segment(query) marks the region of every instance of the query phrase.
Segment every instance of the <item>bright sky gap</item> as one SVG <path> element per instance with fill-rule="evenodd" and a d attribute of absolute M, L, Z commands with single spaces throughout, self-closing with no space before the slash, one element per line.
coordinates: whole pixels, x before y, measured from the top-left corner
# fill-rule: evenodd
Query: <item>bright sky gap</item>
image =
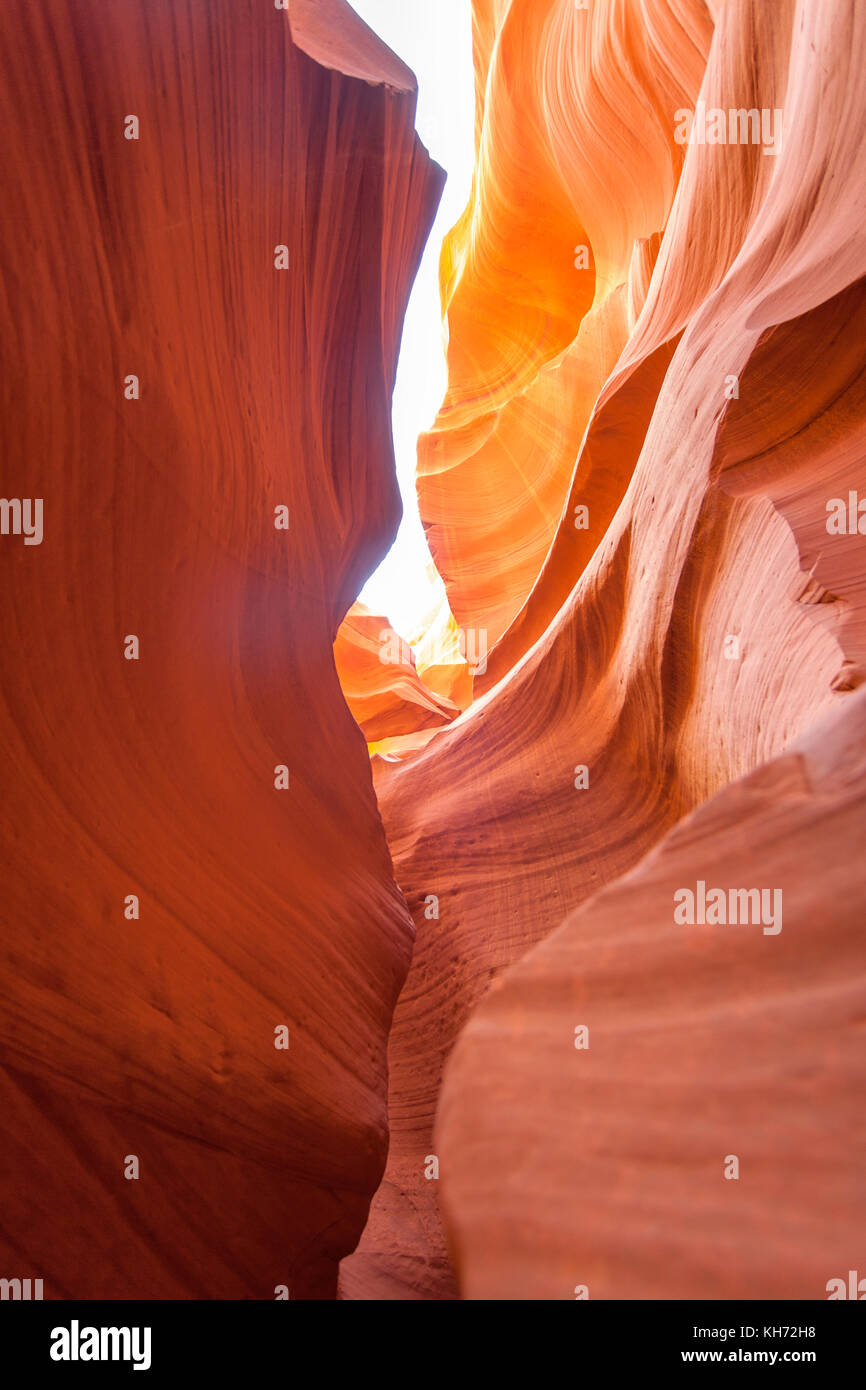
<path fill-rule="evenodd" d="M 388 617 L 405 638 L 413 641 L 441 592 L 441 579 L 431 577 L 431 559 L 418 512 L 415 483 L 417 437 L 433 423 L 445 392 L 446 376 L 438 285 L 438 265 L 442 239 L 459 218 L 470 196 L 473 164 L 474 101 L 470 0 L 349 0 L 353 8 L 377 34 L 415 73 L 419 87 L 416 128 L 431 157 L 447 171 L 447 182 L 410 299 L 405 320 L 393 402 L 392 417 L 397 473 L 404 509 L 403 521 L 394 544 L 359 596 L 368 607 Z"/>

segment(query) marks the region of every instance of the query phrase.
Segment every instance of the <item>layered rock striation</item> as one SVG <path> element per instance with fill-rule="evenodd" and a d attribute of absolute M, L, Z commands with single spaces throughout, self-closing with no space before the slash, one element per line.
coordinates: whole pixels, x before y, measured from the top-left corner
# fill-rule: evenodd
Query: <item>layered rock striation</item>
<path fill-rule="evenodd" d="M 334 1296 L 338 1260 L 355 1245 L 386 1158 L 386 1034 L 411 951 L 413 925 L 395 880 L 371 782 L 368 750 L 341 693 L 331 648 L 340 622 L 398 526 L 389 410 L 403 311 L 443 181 L 414 135 L 415 79 L 340 0 L 280 8 L 255 0 L 136 0 L 108 5 L 92 0 L 9 1 L 0 12 L 0 141 L 9 212 L 0 231 L 3 295 L 2 447 L 5 497 L 43 501 L 42 544 L 0 537 L 4 876 L 0 1183 L 4 1194 L 0 1255 L 3 1276 L 42 1277 L 46 1298 L 254 1298 Z"/>
<path fill-rule="evenodd" d="M 866 573 L 857 499 L 866 498 L 863 327 L 866 257 L 862 211 L 866 15 L 849 3 L 624 3 L 476 2 L 477 170 L 472 202 L 442 254 L 442 292 L 448 317 L 449 393 L 419 456 L 419 503 L 457 622 L 491 633 L 491 654 L 469 710 L 403 764 L 376 766 L 376 786 L 398 878 L 419 932 L 391 1034 L 390 1161 L 357 1253 L 342 1264 L 344 1296 L 422 1298 L 712 1297 L 825 1297 L 826 1280 L 855 1265 L 863 1222 L 860 1023 L 865 971 L 855 929 L 865 903 L 856 850 L 863 798 L 862 628 Z M 782 929 L 769 933 L 751 895 L 737 924 L 675 920 L 676 891 L 780 892 Z M 684 109 L 705 134 L 680 142 Z"/>
<path fill-rule="evenodd" d="M 0 143 L 11 214 L 0 229 L 3 486 L 0 737 L 6 768 L 0 1088 L 3 1275 L 41 1278 L 50 1298 L 334 1298 L 361 1298 L 816 1298 L 860 1259 L 864 976 L 858 840 L 864 812 L 864 604 L 866 600 L 864 109 L 865 14 L 850 0 L 592 0 L 473 0 L 477 166 L 470 203 L 442 249 L 449 389 L 419 449 L 418 504 L 448 597 L 411 650 L 356 598 L 400 519 L 389 416 L 403 312 L 443 182 L 414 133 L 415 79 L 341 0 L 190 3 L 8 0 L 0 13 Z"/>

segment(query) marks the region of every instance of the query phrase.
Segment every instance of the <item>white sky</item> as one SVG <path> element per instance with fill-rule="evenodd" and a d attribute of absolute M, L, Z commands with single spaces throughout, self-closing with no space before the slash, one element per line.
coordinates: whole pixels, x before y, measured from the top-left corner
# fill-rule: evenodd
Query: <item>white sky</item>
<path fill-rule="evenodd" d="M 411 641 L 436 596 L 428 571 L 430 558 L 418 512 L 415 484 L 417 436 L 432 424 L 445 392 L 446 378 L 438 289 L 438 260 L 443 237 L 461 215 L 470 194 L 473 164 L 474 94 L 472 62 L 470 0 L 348 0 L 357 13 L 415 73 L 419 88 L 416 127 L 424 145 L 449 176 L 413 290 L 405 319 L 392 414 L 398 480 L 403 499 L 404 516 L 396 541 L 359 596 L 370 608 L 389 617 L 395 628 Z"/>

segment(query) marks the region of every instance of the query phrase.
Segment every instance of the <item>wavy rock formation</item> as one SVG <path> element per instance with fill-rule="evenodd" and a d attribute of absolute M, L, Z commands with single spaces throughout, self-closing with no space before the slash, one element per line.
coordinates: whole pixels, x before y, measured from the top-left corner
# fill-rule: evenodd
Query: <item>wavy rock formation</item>
<path fill-rule="evenodd" d="M 692 0 L 594 4 L 589 13 L 569 4 L 522 0 L 505 7 L 483 0 L 473 6 L 477 103 L 477 166 L 470 206 L 443 249 L 442 292 L 449 325 L 448 390 L 437 421 L 419 449 L 418 495 L 428 539 L 458 623 L 486 628 L 491 647 L 503 635 L 532 589 L 556 533 L 582 437 L 599 391 L 616 363 L 640 309 L 648 273 L 645 244 L 654 251 L 669 212 L 684 153 L 674 139 L 674 112 L 697 96 L 712 28 L 704 6 Z M 628 474 L 621 471 L 617 489 L 600 468 L 584 468 L 579 500 L 589 504 L 592 527 L 581 534 L 585 564 L 621 497 Z"/>
<path fill-rule="evenodd" d="M 396 742 L 402 743 L 405 736 L 441 727 L 451 721 L 459 712 L 458 707 L 426 687 L 418 674 L 411 648 L 385 617 L 371 612 L 360 602 L 353 605 L 340 628 L 334 646 L 334 655 L 341 687 L 353 716 L 375 752 L 386 750 Z"/>
<path fill-rule="evenodd" d="M 331 648 L 339 623 L 394 534 L 399 514 L 389 414 L 403 309 L 442 184 L 414 133 L 415 79 L 342 4 L 293 1 L 289 14 L 259 0 L 134 0 L 108 6 L 97 0 L 7 0 L 0 10 L 0 142 L 9 209 L 0 231 L 3 296 L 2 444 L 5 500 L 41 499 L 45 532 L 37 546 L 5 525 L 0 544 L 3 676 L 0 738 L 8 776 L 1 823 L 4 851 L 0 1265 L 4 1276 L 41 1277 L 51 1298 L 273 1298 L 278 1285 L 295 1297 L 333 1296 L 338 1259 L 355 1245 L 386 1159 L 386 1036 L 413 937 L 377 812 L 364 739 L 345 708 Z"/>
<path fill-rule="evenodd" d="M 851 856 L 866 815 L 866 691 L 777 758 L 720 793 L 678 825 L 642 863 L 569 919 L 492 990 L 465 1030 L 448 1065 L 434 1144 L 443 1155 L 442 1196 L 465 1297 L 573 1299 L 579 1289 L 596 1298 L 825 1299 L 828 1280 L 862 1266 L 864 1112 L 862 889 L 856 890 Z M 782 911 L 761 916 L 761 925 L 677 925 L 672 912 L 676 892 L 700 879 L 710 885 L 779 891 Z"/>
<path fill-rule="evenodd" d="M 862 682 L 866 473 L 864 167 L 866 14 L 849 0 L 644 3 L 598 0 L 584 13 L 567 0 L 475 1 L 478 171 L 471 205 L 443 253 L 442 282 L 449 327 L 449 395 L 418 462 L 421 512 L 459 624 L 486 628 L 497 642 L 470 709 L 403 764 L 375 763 L 376 788 L 395 865 L 419 935 L 391 1034 L 389 1165 L 358 1250 L 342 1267 L 343 1297 L 469 1298 L 590 1297 L 822 1297 L 827 1280 L 855 1264 L 864 1215 L 863 1135 L 854 1106 L 864 1064 L 854 1051 L 864 1003 L 863 953 L 854 936 L 866 899 L 854 852 L 864 793 Z M 673 893 L 703 884 L 780 891 L 784 927 L 677 924 Z M 747 142 L 676 144 L 679 108 L 745 112 Z M 760 112 L 783 122 L 776 151 L 766 149 Z M 586 242 L 591 270 L 576 272 L 569 251 Z M 739 1182 L 722 1173 L 731 1154 L 742 1164 Z M 576 1048 L 575 1027 L 587 1026 L 589 1049 Z"/>
<path fill-rule="evenodd" d="M 861 1258 L 864 962 L 859 936 L 866 898 L 856 852 L 866 797 L 866 168 L 866 12 L 852 0 L 508 0 L 473 0 L 478 162 L 470 204 L 442 250 L 441 285 L 448 330 L 448 395 L 418 454 L 420 510 L 447 595 L 413 648 L 381 661 L 383 619 L 354 604 L 400 516 L 389 417 L 403 312 L 443 181 L 414 135 L 415 79 L 342 1 L 175 0 L 8 0 L 0 9 L 0 149 L 10 210 L 0 229 L 3 459 L 0 744 L 5 757 L 0 1260 L 4 1277 L 42 1278 L 47 1298 L 326 1298 L 342 1298 L 815 1297 Z"/>

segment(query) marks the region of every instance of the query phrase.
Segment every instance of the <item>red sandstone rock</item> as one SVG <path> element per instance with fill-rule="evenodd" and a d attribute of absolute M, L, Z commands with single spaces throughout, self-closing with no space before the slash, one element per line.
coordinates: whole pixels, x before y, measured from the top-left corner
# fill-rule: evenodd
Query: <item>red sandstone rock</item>
<path fill-rule="evenodd" d="M 852 1232 L 863 1232 L 862 1137 L 855 1113 L 855 1020 L 862 1009 L 863 957 L 852 932 L 865 904 L 856 846 L 862 811 L 862 717 L 852 692 L 862 679 L 866 562 L 858 536 L 828 534 L 828 501 L 866 493 L 863 327 L 866 250 L 862 206 L 866 15 L 845 2 L 714 5 L 711 37 L 702 4 L 640 7 L 647 29 L 629 27 L 618 4 L 594 4 L 591 19 L 565 4 L 476 5 L 480 109 L 473 242 L 487 253 L 442 263 L 449 304 L 451 386 L 438 426 L 449 465 L 425 477 L 435 438 L 422 454 L 421 499 L 439 496 L 431 535 L 459 622 L 507 626 L 466 713 L 403 764 L 376 766 L 377 789 L 397 875 L 419 930 L 411 970 L 395 1014 L 390 1046 L 390 1163 L 357 1253 L 342 1264 L 345 1297 L 573 1297 L 575 1284 L 590 1283 L 593 1297 L 821 1297 L 825 1281 L 856 1260 Z M 595 310 L 565 287 L 545 235 L 572 226 L 550 190 L 573 190 L 575 215 L 612 270 L 601 314 L 630 329 L 619 360 L 595 400 L 571 475 L 560 473 L 561 515 L 546 556 L 541 530 L 510 502 L 511 470 L 534 466 L 516 421 L 541 401 L 548 364 L 561 374 Z M 667 913 L 673 887 L 726 872 L 741 886 L 781 885 L 791 905 L 783 937 L 684 936 Z M 678 178 L 661 139 L 656 163 L 644 140 L 699 96 L 710 107 L 784 109 L 783 147 L 769 157 L 756 145 L 689 146 Z M 503 588 L 492 583 L 497 529 L 469 505 L 475 469 L 485 496 L 502 491 Z M 578 1081 L 573 1026 L 596 1019 L 598 1044 Z M 521 285 L 516 308 L 503 294 L 512 235 Z M 577 70 L 594 74 L 606 115 L 593 117 L 593 92 L 567 80 Z M 674 82 L 663 81 L 640 57 L 659 41 Z M 722 1184 L 722 1159 L 740 1146 L 744 1180 Z M 515 433 L 513 455 L 491 443 L 490 422 Z M 513 151 L 537 196 L 519 203 Z M 605 180 L 606 199 L 580 179 L 584 163 Z M 589 504 L 590 531 L 572 527 L 577 503 Z M 527 112 L 527 130 L 516 132 L 501 111 Z M 487 180 L 495 215 L 477 210 Z M 516 542 L 526 536 L 536 558 L 525 564 Z M 646 221 L 634 212 L 667 189 Z M 447 1243 L 436 1205 L 440 1185 L 445 1199 Z M 440 1099 L 442 1067 L 460 1040 Z"/>
<path fill-rule="evenodd" d="M 403 309 L 442 183 L 414 135 L 413 77 L 337 0 L 324 9 L 294 0 L 290 16 L 259 0 L 170 1 L 8 0 L 0 10 L 0 146 L 8 210 L 0 234 L 3 292 L 2 446 L 5 496 L 44 499 L 44 539 L 39 547 L 0 537 L 4 876 L 0 1184 L 3 1194 L 1 1271 L 44 1278 L 45 1298 L 271 1298 L 282 1283 L 294 1298 L 333 1294 L 338 1259 L 355 1245 L 386 1156 L 385 1047 L 392 1008 L 408 964 L 412 933 L 375 806 L 367 750 L 340 693 L 331 646 L 340 621 L 395 531 L 399 510 L 388 416 Z M 126 1155 L 139 1157 L 140 1180 L 124 1180 Z M 140 898 L 139 920 L 124 918 L 127 894 Z M 139 660 L 123 659 L 127 636 L 139 637 Z M 275 766 L 289 767 L 289 790 L 275 789 Z M 124 138 L 127 114 L 139 117 L 139 139 Z M 289 529 L 275 529 L 275 507 L 289 507 Z M 278 1026 L 289 1027 L 289 1050 L 274 1048 Z M 124 397 L 129 375 L 138 376 L 139 399 Z"/>
<path fill-rule="evenodd" d="M 344 1298 L 554 1297 L 814 1297 L 857 1260 L 864 1216 L 857 1032 L 863 1008 L 862 882 L 856 851 L 864 801 L 864 594 L 864 343 L 863 99 L 866 17 L 846 0 L 645 3 L 475 0 L 478 170 L 471 205 L 444 247 L 441 278 L 449 325 L 449 392 L 419 460 L 420 508 L 452 602 L 418 644 L 418 668 L 375 669 L 368 622 L 344 617 L 398 522 L 388 413 L 402 313 L 441 181 L 413 135 L 414 79 L 338 0 L 293 0 L 289 16 L 249 0 L 7 3 L 0 11 L 0 141 L 12 215 L 3 221 L 3 448 L 6 497 L 45 499 L 43 544 L 1 536 L 5 880 L 0 1254 L 8 1272 L 44 1278 L 46 1297 L 214 1297 L 333 1296 L 337 1261 L 355 1247 L 386 1160 L 386 1038 L 418 934 L 389 1039 L 391 1152 L 357 1251 L 342 1262 Z M 783 930 L 676 923 L 674 895 L 698 883 L 783 893 Z M 677 108 L 783 110 L 783 147 L 677 145 Z M 472 689 L 457 630 L 486 633 L 493 648 Z M 370 761 L 345 697 L 385 755 Z M 856 528 L 828 530 L 828 506 L 853 514 Z M 123 139 L 127 112 L 140 118 L 139 140 Z"/>
<path fill-rule="evenodd" d="M 866 694 L 861 692 L 779 757 L 723 791 L 678 825 L 638 867 L 602 892 L 515 967 L 473 1015 L 448 1064 L 433 1146 L 441 1155 L 441 1192 L 464 1296 L 471 1298 L 600 1299 L 823 1299 L 830 1279 L 862 1266 L 864 1117 L 862 1102 L 866 1065 L 860 1036 L 866 992 L 862 939 L 864 894 L 851 857 L 866 815 Z M 726 924 L 680 925 L 674 921 L 675 896 L 686 888 L 698 895 L 699 882 L 726 893 Z M 753 888 L 780 895 L 768 914 L 730 922 L 730 890 Z"/>

